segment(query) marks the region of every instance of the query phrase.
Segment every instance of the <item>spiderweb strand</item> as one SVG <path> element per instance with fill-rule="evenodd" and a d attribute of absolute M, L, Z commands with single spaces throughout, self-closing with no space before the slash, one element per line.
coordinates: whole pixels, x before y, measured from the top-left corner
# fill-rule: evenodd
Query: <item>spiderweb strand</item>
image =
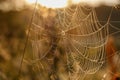
<path fill-rule="evenodd" d="M 25 52 L 27 45 L 29 37 L 30 29 L 30 28 L 32 24 L 33 19 L 35 14 L 34 14 L 36 11 L 37 0 L 36 0 L 35 5 L 35 7 L 31 18 L 30 23 L 28 26 L 28 33 L 27 38 L 25 44 L 25 46 L 23 52 L 21 61 L 19 70 L 18 75 L 17 79 L 18 78 L 19 78 L 21 74 L 22 63 L 23 63 Z"/>

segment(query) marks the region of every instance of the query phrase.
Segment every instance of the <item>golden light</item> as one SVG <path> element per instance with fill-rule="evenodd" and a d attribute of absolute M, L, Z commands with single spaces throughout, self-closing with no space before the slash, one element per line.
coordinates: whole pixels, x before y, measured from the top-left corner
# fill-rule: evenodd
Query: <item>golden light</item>
<path fill-rule="evenodd" d="M 100 2 L 103 0 L 72 0 L 72 3 L 76 4 L 81 3 L 85 3 L 91 6 L 97 6 L 102 3 Z"/>
<path fill-rule="evenodd" d="M 68 6 L 67 5 L 67 1 L 69 0 L 37 0 L 40 5 L 45 6 L 49 8 L 60 8 Z M 37 1 L 35 0 L 27 0 L 27 2 L 31 4 L 31 3 L 35 3 Z"/>
<path fill-rule="evenodd" d="M 113 6 L 117 4 L 120 4 L 120 1 L 118 0 L 72 0 L 72 3 L 76 4 L 79 3 L 85 3 L 91 6 L 98 6 L 102 4 L 104 5 Z"/>
<path fill-rule="evenodd" d="M 49 8 L 62 8 L 68 6 L 70 4 L 75 4 L 82 3 L 86 3 L 91 6 L 98 6 L 102 4 L 107 5 L 108 5 L 112 6 L 117 4 L 120 3 L 119 0 L 37 0 L 40 5 L 45 6 Z M 26 0 L 28 4 L 29 3 L 32 4 L 30 3 L 34 3 L 37 1 L 35 0 Z"/>

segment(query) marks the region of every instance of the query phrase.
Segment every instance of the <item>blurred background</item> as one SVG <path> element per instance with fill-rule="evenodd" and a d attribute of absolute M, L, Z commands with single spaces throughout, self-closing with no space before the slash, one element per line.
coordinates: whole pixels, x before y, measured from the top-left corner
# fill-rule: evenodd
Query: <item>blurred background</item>
<path fill-rule="evenodd" d="M 0 0 L 0 80 L 16 80 L 18 77 L 22 57 L 24 50 L 27 37 L 27 30 L 29 26 L 32 16 L 34 9 L 34 4 L 25 4 L 27 3 L 21 4 L 19 1 L 19 0 L 11 0 L 11 2 L 8 0 Z M 21 76 L 20 80 L 47 80 L 45 79 L 40 79 L 38 75 L 37 74 L 38 69 L 36 67 L 36 70 L 33 70 L 32 66 L 30 65 L 28 61 L 23 61 L 23 63 L 21 71 Z M 108 18 L 108 16 L 111 10 L 111 6 L 105 5 L 99 5 L 101 6 L 97 6 L 95 9 L 97 13 L 98 18 L 101 22 L 101 24 L 105 24 Z M 118 5 L 114 7 L 110 21 L 110 23 L 120 29 L 120 5 Z M 88 78 L 91 77 L 91 80 L 102 80 L 103 74 L 105 74 L 105 72 L 106 71 L 102 70 L 99 72 L 95 74 L 97 75 L 88 75 Z M 31 47 L 31 43 L 28 41 L 27 47 L 25 51 L 25 59 L 31 57 L 32 52 Z M 111 35 L 114 37 L 115 41 L 114 43 L 118 50 L 119 48 L 120 50 L 120 33 L 116 33 L 118 34 Z M 54 13 L 54 9 L 49 9 L 45 7 L 39 6 L 40 10 L 44 12 L 40 14 L 43 15 L 44 15 L 47 13 L 52 15 L 51 11 L 53 11 L 53 15 L 55 15 Z M 110 33 L 112 33 L 116 31 L 116 29 L 110 28 Z M 100 73 L 103 72 L 103 73 L 101 76 Z M 24 2 L 24 0 L 20 0 L 22 1 Z M 85 79 L 87 80 L 87 78 Z M 20 5 L 17 5 L 18 4 Z M 49 21 L 48 22 L 49 24 Z M 105 22 L 102 22 L 103 21 Z"/>

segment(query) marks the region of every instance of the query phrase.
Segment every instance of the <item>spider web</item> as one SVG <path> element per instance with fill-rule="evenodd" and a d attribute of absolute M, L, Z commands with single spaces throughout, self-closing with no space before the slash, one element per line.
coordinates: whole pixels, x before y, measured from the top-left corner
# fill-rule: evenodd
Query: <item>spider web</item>
<path fill-rule="evenodd" d="M 51 74 L 51 65 L 52 67 L 54 63 L 53 59 L 54 60 L 56 52 L 59 46 L 62 46 L 64 50 L 64 54 L 66 55 L 67 67 L 68 69 L 67 74 L 68 72 L 68 76 L 67 80 L 83 80 L 87 74 L 93 74 L 97 72 L 103 65 L 105 63 L 106 57 L 105 45 L 106 45 L 109 34 L 109 27 L 113 27 L 113 28 L 118 30 L 119 33 L 120 29 L 112 25 L 109 21 L 112 13 L 110 13 L 107 23 L 103 25 L 99 22 L 95 9 L 90 7 L 86 7 L 85 5 L 79 4 L 78 5 L 74 5 L 61 9 L 57 9 L 56 11 L 56 15 L 53 20 L 53 16 L 50 15 L 50 12 L 48 16 L 50 17 L 43 17 L 45 16 L 41 15 L 40 16 L 41 12 L 39 9 L 35 12 L 35 14 L 34 18 L 32 22 L 32 26 L 30 28 L 30 33 L 29 38 L 31 42 L 33 51 L 33 59 L 31 63 L 32 64 L 37 64 L 38 68 L 44 70 L 48 71 L 48 76 L 50 71 Z"/>
<path fill-rule="evenodd" d="M 87 8 L 82 5 L 78 4 L 75 8 L 71 7 L 66 8 L 62 11 L 59 11 L 58 9 L 58 21 L 60 26 L 59 26 L 62 32 L 64 32 L 65 36 L 64 40 L 65 38 L 69 43 L 67 44 L 69 44 L 66 49 L 68 49 L 66 53 L 68 61 L 68 65 L 70 65 L 70 80 L 82 80 L 81 73 L 80 75 L 81 71 L 83 75 L 84 72 L 85 76 L 87 74 L 93 74 L 97 72 L 102 66 L 105 61 L 104 62 L 105 56 L 105 45 L 107 41 L 108 34 L 108 24 L 106 23 L 105 25 L 101 25 L 98 19 L 97 18 L 96 12 L 95 12 L 94 8 Z M 69 47 L 70 46 L 72 47 Z"/>

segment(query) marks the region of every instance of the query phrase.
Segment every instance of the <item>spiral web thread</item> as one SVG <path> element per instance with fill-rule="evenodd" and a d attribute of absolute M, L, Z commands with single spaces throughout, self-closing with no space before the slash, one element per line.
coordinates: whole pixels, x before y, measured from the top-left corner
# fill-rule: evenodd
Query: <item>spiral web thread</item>
<path fill-rule="evenodd" d="M 70 71 L 71 69 L 70 75 L 70 79 L 73 80 L 81 80 L 82 77 L 80 73 L 81 73 L 82 70 L 82 74 L 92 74 L 99 70 L 102 66 L 104 62 L 105 56 L 105 45 L 107 40 L 108 34 L 108 24 L 102 25 L 100 24 L 95 11 L 93 8 L 87 8 L 83 6 L 79 5 L 75 7 L 75 9 L 71 8 L 73 7 L 66 8 L 62 11 L 58 11 L 59 23 L 62 26 L 58 26 L 60 27 L 62 31 L 64 31 L 66 35 L 65 40 L 66 38 L 69 42 L 70 48 L 68 46 L 67 49 L 70 49 L 66 53 L 68 57 L 68 66 L 70 63 Z"/>
<path fill-rule="evenodd" d="M 120 29 L 116 28 L 116 27 L 109 23 L 109 21 L 111 14 L 110 15 L 107 22 L 104 25 L 100 24 L 100 23 L 97 17 L 96 12 L 94 8 L 90 8 L 80 4 L 76 5 L 78 6 L 70 6 L 63 9 L 57 9 L 56 12 L 57 14 L 54 20 L 46 21 L 45 17 L 44 19 L 40 12 L 36 12 L 35 15 L 34 19 L 32 23 L 32 26 L 30 30 L 30 39 L 32 44 L 33 52 L 33 62 L 31 63 L 35 63 L 39 62 L 39 68 L 45 69 L 47 70 L 49 66 L 49 62 L 53 59 L 51 58 L 45 57 L 50 54 L 50 52 L 54 45 L 55 44 L 58 46 L 62 46 L 64 47 L 67 60 L 68 74 L 68 80 L 83 80 L 86 74 L 93 74 L 97 72 L 103 65 L 105 62 L 106 55 L 105 52 L 105 45 L 107 42 L 109 31 L 108 29 L 110 26 L 113 27 L 118 30 L 119 33 Z M 57 41 L 54 41 L 54 39 L 58 39 L 58 43 Z M 53 25 L 54 21 L 56 24 Z M 48 63 L 45 64 L 45 62 L 48 62 Z"/>

